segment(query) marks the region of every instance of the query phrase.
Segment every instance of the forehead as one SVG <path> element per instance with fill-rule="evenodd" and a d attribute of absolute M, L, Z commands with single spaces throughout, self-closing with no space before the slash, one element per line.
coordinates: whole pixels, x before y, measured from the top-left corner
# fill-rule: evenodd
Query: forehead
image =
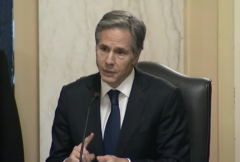
<path fill-rule="evenodd" d="M 115 45 L 119 46 L 123 46 L 127 48 L 131 47 L 131 44 L 132 38 L 131 34 L 128 29 L 115 28 L 111 28 L 109 29 L 105 29 L 101 32 L 100 36 L 99 45 L 103 44 L 109 46 Z"/>

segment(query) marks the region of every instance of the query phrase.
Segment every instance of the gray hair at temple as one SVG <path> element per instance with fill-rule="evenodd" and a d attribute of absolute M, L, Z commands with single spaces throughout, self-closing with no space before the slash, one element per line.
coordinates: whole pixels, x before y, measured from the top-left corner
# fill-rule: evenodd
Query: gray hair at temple
<path fill-rule="evenodd" d="M 128 12 L 119 10 L 114 10 L 116 11 L 112 11 L 105 14 L 98 24 L 95 31 L 95 37 L 96 45 L 98 45 L 101 36 L 101 32 L 106 29 L 112 28 L 116 28 L 127 29 L 131 33 L 132 39 L 132 47 L 133 55 L 135 58 L 140 49 L 141 51 L 143 48 L 143 46 L 146 33 L 146 28 L 144 23 L 140 20 Z"/>

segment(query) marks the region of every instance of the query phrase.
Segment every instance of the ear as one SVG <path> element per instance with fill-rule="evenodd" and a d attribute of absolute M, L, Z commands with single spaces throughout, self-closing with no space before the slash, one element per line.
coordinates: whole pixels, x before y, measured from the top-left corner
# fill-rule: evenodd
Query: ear
<path fill-rule="evenodd" d="M 139 51 L 138 51 L 136 56 L 134 57 L 132 63 L 134 67 L 138 61 L 142 50 L 140 48 Z"/>

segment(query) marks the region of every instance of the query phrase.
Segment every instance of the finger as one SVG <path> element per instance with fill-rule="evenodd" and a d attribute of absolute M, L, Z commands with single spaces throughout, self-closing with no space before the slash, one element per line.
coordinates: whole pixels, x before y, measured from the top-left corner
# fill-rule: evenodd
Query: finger
<path fill-rule="evenodd" d="M 93 138 L 94 137 L 94 133 L 92 133 L 87 137 L 85 138 L 84 143 L 85 141 L 84 148 L 88 148 L 87 147 Z"/>
<path fill-rule="evenodd" d="M 94 133 L 92 133 L 87 137 L 85 138 L 84 143 L 84 147 L 86 148 L 93 138 L 94 137 Z M 81 142 L 78 146 L 81 150 L 81 148 L 82 144 Z"/>
<path fill-rule="evenodd" d="M 86 155 L 87 162 L 90 162 L 94 160 L 95 159 L 95 155 L 93 154 L 90 154 Z"/>
<path fill-rule="evenodd" d="M 100 162 L 105 162 L 109 160 L 110 160 L 111 156 L 107 155 L 105 156 L 97 156 L 97 160 Z"/>
<path fill-rule="evenodd" d="M 83 153 L 82 157 L 82 161 L 84 162 L 87 162 L 86 157 Z M 80 162 L 80 157 L 79 160 Z"/>
<path fill-rule="evenodd" d="M 81 150 L 81 144 L 77 146 L 74 147 L 76 147 L 75 150 L 75 152 L 76 150 L 79 154 Z M 88 149 L 87 151 L 85 147 L 83 150 L 83 154 L 89 154 Z"/>
<path fill-rule="evenodd" d="M 78 162 L 80 160 L 75 157 L 70 157 L 68 158 L 67 158 L 66 162 Z"/>
<path fill-rule="evenodd" d="M 75 158 L 79 159 L 80 155 L 79 151 L 75 150 L 73 150 L 72 154 Z"/>
<path fill-rule="evenodd" d="M 85 149 L 83 150 L 83 154 L 89 154 L 89 151 Z"/>
<path fill-rule="evenodd" d="M 77 147 L 76 149 L 79 153 L 81 151 L 82 143 L 81 143 L 77 146 L 75 147 Z M 86 151 L 89 152 L 85 149 L 87 148 L 83 148 L 83 153 L 86 153 Z"/>
<path fill-rule="evenodd" d="M 88 162 L 86 156 L 88 155 L 82 154 L 82 158 L 81 156 L 82 160 L 82 162 Z M 79 161 L 78 162 L 80 161 L 80 154 L 78 159 Z"/>
<path fill-rule="evenodd" d="M 73 162 L 74 161 L 80 161 L 78 160 L 79 158 L 79 154 L 76 154 L 76 152 L 72 152 L 67 161 L 68 162 L 69 161 Z"/>
<path fill-rule="evenodd" d="M 75 151 L 79 153 L 80 153 L 81 145 L 82 144 L 79 145 L 74 147 L 73 151 Z"/>
<path fill-rule="evenodd" d="M 81 149 L 82 143 L 81 143 L 77 146 L 80 150 Z"/>

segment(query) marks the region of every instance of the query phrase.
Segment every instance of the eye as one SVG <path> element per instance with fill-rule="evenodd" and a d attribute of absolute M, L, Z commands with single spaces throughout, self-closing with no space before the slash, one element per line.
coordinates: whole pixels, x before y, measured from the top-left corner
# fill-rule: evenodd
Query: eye
<path fill-rule="evenodd" d="M 120 55 L 124 54 L 124 51 L 122 50 L 118 50 L 117 54 L 118 53 Z"/>
<path fill-rule="evenodd" d="M 107 51 L 107 48 L 106 47 L 102 47 L 101 50 L 103 51 Z"/>

